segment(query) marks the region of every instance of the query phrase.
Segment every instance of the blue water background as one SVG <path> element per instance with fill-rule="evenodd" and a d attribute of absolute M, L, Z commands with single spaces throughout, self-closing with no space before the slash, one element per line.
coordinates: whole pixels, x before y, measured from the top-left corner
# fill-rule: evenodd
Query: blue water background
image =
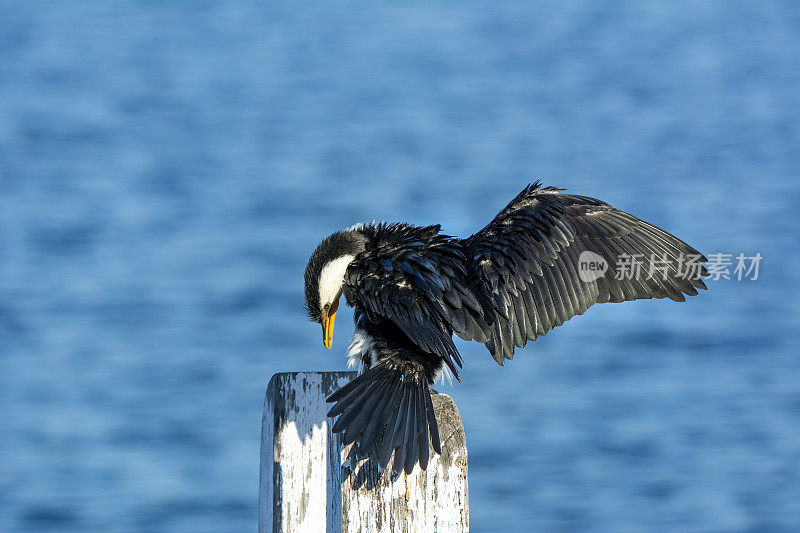
<path fill-rule="evenodd" d="M 0 532 L 242 532 L 256 529 L 260 414 L 265 386 L 275 371 L 342 369 L 353 320 L 341 312 L 331 352 L 322 347 L 319 327 L 306 321 L 302 311 L 302 272 L 308 256 L 322 236 L 357 221 L 379 219 L 441 224 L 448 233 L 468 236 L 533 178 L 606 200 L 679 235 L 704 252 L 763 254 L 759 280 L 710 282 L 711 290 L 684 304 L 651 301 L 599 306 L 531 344 L 501 369 L 480 344 L 459 343 L 466 363 L 461 384 L 440 389 L 455 397 L 469 442 L 470 510 L 472 531 L 796 532 L 800 530 L 800 387 L 798 210 L 800 206 L 800 4 L 793 2 L 583 2 L 399 4 L 186 2 L 0 3 Z"/>

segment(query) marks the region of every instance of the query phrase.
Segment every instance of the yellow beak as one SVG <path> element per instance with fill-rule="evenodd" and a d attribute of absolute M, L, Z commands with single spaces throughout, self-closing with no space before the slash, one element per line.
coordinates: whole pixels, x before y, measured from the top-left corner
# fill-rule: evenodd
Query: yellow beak
<path fill-rule="evenodd" d="M 336 312 L 338 308 L 338 299 L 332 303 L 327 311 L 323 309 L 321 317 L 322 318 L 323 338 L 324 346 L 329 349 L 332 347 L 332 341 L 334 326 Z"/>

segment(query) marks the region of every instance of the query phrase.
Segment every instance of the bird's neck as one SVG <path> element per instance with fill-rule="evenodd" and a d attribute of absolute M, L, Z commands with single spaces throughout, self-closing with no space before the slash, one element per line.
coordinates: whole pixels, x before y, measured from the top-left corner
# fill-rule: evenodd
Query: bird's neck
<path fill-rule="evenodd" d="M 342 255 L 352 255 L 353 257 L 366 250 L 369 239 L 363 231 L 363 225 L 357 225 L 345 230 L 341 231 L 337 244 L 337 251 Z"/>

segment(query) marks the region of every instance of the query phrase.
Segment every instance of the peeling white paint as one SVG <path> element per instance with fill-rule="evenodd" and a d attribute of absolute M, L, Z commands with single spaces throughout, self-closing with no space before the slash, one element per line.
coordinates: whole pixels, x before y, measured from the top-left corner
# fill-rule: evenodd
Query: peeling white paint
<path fill-rule="evenodd" d="M 325 415 L 329 406 L 324 399 L 354 376 L 354 372 L 306 373 L 275 374 L 268 389 L 262 426 L 262 451 L 259 511 L 259 532 L 388 532 L 468 532 L 468 506 L 466 444 L 459 415 L 451 399 L 443 394 L 433 397 L 444 451 L 441 456 L 432 451 L 428 469 L 423 472 L 418 465 L 410 475 L 402 474 L 393 482 L 389 471 L 379 472 L 372 457 L 355 461 L 331 432 L 332 425 Z"/>

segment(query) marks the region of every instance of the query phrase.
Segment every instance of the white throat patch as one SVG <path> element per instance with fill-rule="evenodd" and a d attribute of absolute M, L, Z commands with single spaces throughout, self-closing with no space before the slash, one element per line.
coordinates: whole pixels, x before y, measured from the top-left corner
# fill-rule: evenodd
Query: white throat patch
<path fill-rule="evenodd" d="M 331 303 L 339 296 L 344 280 L 344 276 L 347 268 L 356 256 L 348 254 L 328 262 L 322 269 L 319 282 L 320 300 L 321 304 Z"/>

